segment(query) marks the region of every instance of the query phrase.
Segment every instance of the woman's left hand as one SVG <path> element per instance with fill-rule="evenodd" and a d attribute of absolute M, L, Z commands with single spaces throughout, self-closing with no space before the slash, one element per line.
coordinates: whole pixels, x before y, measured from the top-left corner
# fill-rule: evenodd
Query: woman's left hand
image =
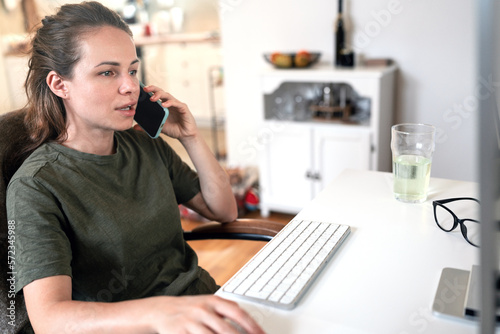
<path fill-rule="evenodd" d="M 195 135 L 197 131 L 196 123 L 194 118 L 186 104 L 178 100 L 169 93 L 166 92 L 156 86 L 151 85 L 143 88 L 146 93 L 153 92 L 153 94 L 150 99 L 154 102 L 161 100 L 163 107 L 168 108 L 169 112 L 169 115 L 165 124 L 161 132 L 166 135 L 173 138 L 180 139 L 186 138 Z"/>

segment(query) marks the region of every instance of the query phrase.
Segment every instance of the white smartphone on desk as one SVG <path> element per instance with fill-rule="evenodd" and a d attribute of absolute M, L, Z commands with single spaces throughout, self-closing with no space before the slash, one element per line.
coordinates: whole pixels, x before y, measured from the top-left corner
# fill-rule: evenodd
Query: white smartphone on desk
<path fill-rule="evenodd" d="M 149 98 L 154 94 L 145 92 L 143 88 L 144 84 L 140 81 L 140 93 L 134 117 L 134 119 L 145 132 L 152 138 L 156 138 L 160 135 L 162 128 L 166 121 L 169 114 L 168 109 L 163 107 L 160 100 L 153 102 Z"/>

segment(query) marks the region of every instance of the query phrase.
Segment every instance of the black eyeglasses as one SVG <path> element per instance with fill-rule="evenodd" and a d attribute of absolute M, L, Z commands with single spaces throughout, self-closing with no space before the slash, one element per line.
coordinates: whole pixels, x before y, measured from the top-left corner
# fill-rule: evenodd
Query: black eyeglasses
<path fill-rule="evenodd" d="M 464 197 L 462 198 L 453 198 L 433 201 L 434 217 L 438 227 L 444 231 L 449 232 L 455 229 L 459 224 L 463 236 L 467 242 L 476 247 L 479 247 L 480 236 L 479 208 L 479 200 L 474 198 Z M 450 203 L 457 201 L 471 201 L 471 205 L 467 208 L 474 211 L 470 213 L 471 217 L 464 219 L 459 219 L 450 208 L 444 205 Z"/>

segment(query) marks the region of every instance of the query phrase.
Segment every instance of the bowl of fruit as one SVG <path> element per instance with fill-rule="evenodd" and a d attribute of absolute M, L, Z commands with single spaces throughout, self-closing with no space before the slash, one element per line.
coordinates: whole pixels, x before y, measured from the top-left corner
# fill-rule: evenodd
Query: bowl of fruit
<path fill-rule="evenodd" d="M 315 52 L 311 52 L 303 50 L 296 52 L 276 52 L 268 53 L 264 54 L 264 58 L 272 65 L 277 68 L 304 68 L 309 67 L 314 64 L 319 60 L 321 53 Z"/>

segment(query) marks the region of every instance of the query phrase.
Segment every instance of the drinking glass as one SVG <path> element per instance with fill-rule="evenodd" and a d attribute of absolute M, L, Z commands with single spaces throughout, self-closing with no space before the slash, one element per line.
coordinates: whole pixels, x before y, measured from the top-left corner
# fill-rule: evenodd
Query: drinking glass
<path fill-rule="evenodd" d="M 392 126 L 391 131 L 391 145 L 393 165 L 393 178 L 394 176 L 393 190 L 395 198 L 400 201 L 410 203 L 420 203 L 426 201 L 431 170 L 432 157 L 435 147 L 435 127 L 431 125 L 406 123 Z"/>

